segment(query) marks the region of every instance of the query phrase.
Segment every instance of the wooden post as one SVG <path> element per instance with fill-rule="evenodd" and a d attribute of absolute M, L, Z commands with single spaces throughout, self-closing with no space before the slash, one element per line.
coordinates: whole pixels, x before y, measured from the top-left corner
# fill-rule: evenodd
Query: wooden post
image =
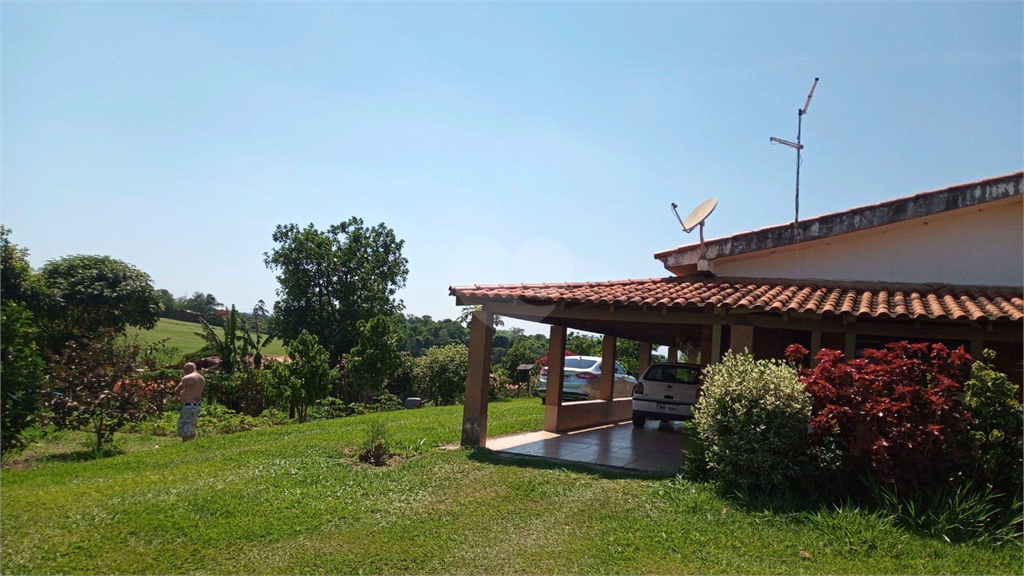
<path fill-rule="evenodd" d="M 493 313 L 482 310 L 473 312 L 470 329 L 469 356 L 467 367 L 466 388 L 464 399 L 464 412 L 461 444 L 465 446 L 486 447 L 487 428 L 488 392 L 494 331 L 493 322 Z"/>
<path fill-rule="evenodd" d="M 856 359 L 856 333 L 845 333 L 845 346 L 844 355 L 847 362 Z"/>
<path fill-rule="evenodd" d="M 811 340 L 809 353 L 810 357 L 810 364 L 812 367 L 816 365 L 814 358 L 821 349 L 821 336 L 822 334 L 820 330 L 811 331 Z"/>
<path fill-rule="evenodd" d="M 552 325 L 550 329 L 545 404 L 544 431 L 554 432 L 558 430 L 558 417 L 559 409 L 562 403 L 562 392 L 566 338 L 567 331 L 565 326 Z"/>
<path fill-rule="evenodd" d="M 678 348 L 675 346 L 668 346 L 668 355 L 667 362 L 673 364 L 678 363 Z"/>
<path fill-rule="evenodd" d="M 714 331 L 712 325 L 706 325 L 702 327 L 702 333 L 700 347 L 700 364 L 702 367 L 712 363 L 712 344 Z"/>
<path fill-rule="evenodd" d="M 616 348 L 617 341 L 615 336 L 611 335 L 604 335 L 602 346 L 602 362 L 601 373 L 599 383 L 599 399 L 608 401 L 612 400 L 614 396 L 615 368 Z"/>
<path fill-rule="evenodd" d="M 648 342 L 639 342 L 639 352 L 637 377 L 641 376 L 647 369 L 651 363 L 652 345 Z"/>

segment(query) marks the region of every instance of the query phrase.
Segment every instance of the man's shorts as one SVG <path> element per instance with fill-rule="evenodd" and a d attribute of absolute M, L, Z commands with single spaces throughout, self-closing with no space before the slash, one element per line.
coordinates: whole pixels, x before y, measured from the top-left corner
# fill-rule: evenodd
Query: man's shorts
<path fill-rule="evenodd" d="M 196 432 L 197 420 L 201 407 L 199 403 L 186 403 L 182 406 L 178 422 L 178 435 L 183 438 L 194 436 Z"/>

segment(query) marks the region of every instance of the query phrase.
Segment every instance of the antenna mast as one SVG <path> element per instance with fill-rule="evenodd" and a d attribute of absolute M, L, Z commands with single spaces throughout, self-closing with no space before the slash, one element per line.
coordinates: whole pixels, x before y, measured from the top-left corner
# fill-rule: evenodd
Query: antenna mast
<path fill-rule="evenodd" d="M 771 142 L 785 145 L 796 149 L 797 153 L 796 170 L 795 206 L 794 231 L 794 238 L 799 242 L 799 231 L 798 227 L 799 217 L 799 183 L 801 159 L 801 151 L 803 147 L 801 142 L 802 122 L 802 118 L 807 112 L 810 102 L 819 79 L 817 76 L 814 80 L 806 101 L 804 107 L 798 110 L 798 134 L 796 143 L 784 140 L 774 137 L 769 138 Z"/>

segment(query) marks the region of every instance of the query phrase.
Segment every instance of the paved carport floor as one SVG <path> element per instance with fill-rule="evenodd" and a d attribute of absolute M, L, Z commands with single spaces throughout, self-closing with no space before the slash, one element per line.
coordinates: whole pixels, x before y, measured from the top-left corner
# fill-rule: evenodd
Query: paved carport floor
<path fill-rule="evenodd" d="M 641 429 L 635 428 L 631 422 L 626 422 L 566 433 L 536 432 L 490 439 L 487 442 L 487 448 L 503 454 L 527 456 L 647 472 L 672 473 L 678 470 L 687 440 L 678 423 L 660 424 L 654 420 Z"/>

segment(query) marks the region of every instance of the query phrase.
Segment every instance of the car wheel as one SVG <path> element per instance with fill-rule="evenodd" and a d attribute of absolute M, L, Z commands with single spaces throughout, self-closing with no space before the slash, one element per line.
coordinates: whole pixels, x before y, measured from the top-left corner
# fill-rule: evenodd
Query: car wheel
<path fill-rule="evenodd" d="M 642 416 L 638 416 L 634 415 L 633 418 L 633 424 L 635 428 L 643 428 L 646 423 L 646 418 Z"/>

